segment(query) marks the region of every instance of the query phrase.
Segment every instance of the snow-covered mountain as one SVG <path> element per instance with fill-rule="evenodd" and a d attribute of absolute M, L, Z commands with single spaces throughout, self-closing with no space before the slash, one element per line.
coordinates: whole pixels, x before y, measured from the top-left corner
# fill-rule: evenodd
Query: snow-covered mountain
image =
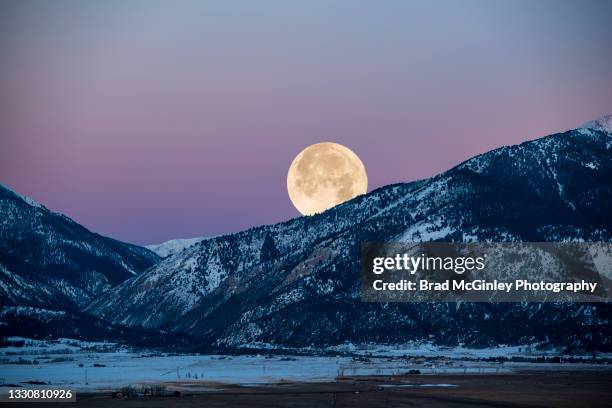
<path fill-rule="evenodd" d="M 590 129 L 597 130 L 609 133 L 612 133 L 612 113 L 611 115 L 607 115 L 595 120 L 587 122 L 580 127 L 586 129 Z"/>
<path fill-rule="evenodd" d="M 195 237 L 197 238 L 177 239 L 169 240 L 159 244 L 147 245 L 144 247 L 154 252 L 162 258 L 166 258 L 182 251 L 208 238 L 205 237 Z"/>
<path fill-rule="evenodd" d="M 91 232 L 64 215 L 53 212 L 31 199 L 21 195 L 0 184 L 0 305 L 47 307 L 60 310 L 75 310 L 89 303 L 96 296 L 106 292 L 112 287 L 140 273 L 157 262 L 159 258 L 156 254 L 144 248 L 114 240 Z"/>
<path fill-rule="evenodd" d="M 427 339 L 443 344 L 466 343 L 470 345 L 545 342 L 581 347 L 612 349 L 611 304 L 465 303 L 364 303 L 360 301 L 359 244 L 368 241 L 565 241 L 578 240 L 612 242 L 612 136 L 603 120 L 594 122 L 585 127 L 484 153 L 430 179 L 383 187 L 320 214 L 206 240 L 162 261 L 142 274 L 127 281 L 95 301 L 87 308 L 87 312 L 116 323 L 185 332 L 197 337 L 205 344 L 232 347 L 257 344 L 293 346 L 326 346 L 344 343 L 403 343 L 409 340 Z"/>

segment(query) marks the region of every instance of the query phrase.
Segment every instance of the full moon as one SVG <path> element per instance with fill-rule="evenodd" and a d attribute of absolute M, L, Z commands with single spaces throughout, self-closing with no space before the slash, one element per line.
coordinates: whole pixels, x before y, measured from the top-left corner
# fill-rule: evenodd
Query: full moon
<path fill-rule="evenodd" d="M 287 188 L 290 199 L 298 211 L 304 215 L 311 215 L 322 212 L 330 208 L 367 192 L 367 176 L 365 166 L 356 154 L 348 148 L 340 144 L 329 142 L 324 142 L 311 145 L 300 152 L 294 159 L 289 169 L 287 179 Z"/>

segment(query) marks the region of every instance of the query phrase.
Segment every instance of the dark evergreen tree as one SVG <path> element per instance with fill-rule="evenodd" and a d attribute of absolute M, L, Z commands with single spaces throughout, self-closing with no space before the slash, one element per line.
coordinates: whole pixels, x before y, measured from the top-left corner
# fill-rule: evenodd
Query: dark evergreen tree
<path fill-rule="evenodd" d="M 278 257 L 279 253 L 274 240 L 271 235 L 267 233 L 264 239 L 260 253 L 260 262 L 266 262 L 274 259 Z"/>

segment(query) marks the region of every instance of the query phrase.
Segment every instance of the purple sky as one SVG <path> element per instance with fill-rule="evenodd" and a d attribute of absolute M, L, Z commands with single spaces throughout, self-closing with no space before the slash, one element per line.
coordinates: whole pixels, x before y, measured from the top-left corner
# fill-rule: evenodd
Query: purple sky
<path fill-rule="evenodd" d="M 348 146 L 361 157 L 367 169 L 371 188 L 430 176 L 478 153 L 574 127 L 612 110 L 612 2 L 566 1 L 545 1 L 447 2 L 373 1 L 233 2 L 77 1 L 3 1 L 0 7 L 0 182 L 67 215 L 97 232 L 134 243 L 154 243 L 173 238 L 220 234 L 298 216 L 286 193 L 285 175 L 294 156 L 309 144 L 331 140 Z"/>

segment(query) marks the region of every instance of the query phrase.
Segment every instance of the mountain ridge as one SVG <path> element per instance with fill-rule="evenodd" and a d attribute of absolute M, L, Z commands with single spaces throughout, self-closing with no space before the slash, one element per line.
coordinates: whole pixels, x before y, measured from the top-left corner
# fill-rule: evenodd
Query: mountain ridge
<path fill-rule="evenodd" d="M 128 278 L 141 272 L 158 261 L 159 257 L 149 250 L 94 233 L 65 215 L 51 211 L 41 204 L 0 184 L 0 299 L 2 306 L 24 306 L 47 307 L 62 310 L 76 310 L 90 302 L 93 298 Z"/>
<path fill-rule="evenodd" d="M 592 129 L 606 132 L 608 133 L 612 133 L 612 113 L 601 117 L 597 119 L 585 123 L 579 128 L 588 129 Z"/>
<path fill-rule="evenodd" d="M 543 342 L 547 341 L 583 347 L 610 348 L 612 337 L 609 329 L 610 305 L 496 304 L 364 304 L 359 302 L 359 241 L 420 241 L 441 240 L 455 242 L 486 241 L 565 241 L 578 240 L 612 242 L 612 227 L 608 215 L 612 206 L 612 161 L 610 157 L 610 133 L 595 129 L 576 129 L 511 146 L 505 146 L 477 156 L 431 178 L 382 187 L 315 216 L 295 218 L 282 223 L 258 227 L 204 241 L 162 261 L 141 275 L 126 281 L 87 307 L 87 312 L 116 323 L 185 332 L 212 346 L 233 347 L 262 343 L 290 347 L 331 346 L 346 342 L 378 342 L 395 343 L 432 338 L 441 344 L 479 344 Z M 260 263 L 263 242 L 269 239 L 273 241 L 279 256 Z"/>

